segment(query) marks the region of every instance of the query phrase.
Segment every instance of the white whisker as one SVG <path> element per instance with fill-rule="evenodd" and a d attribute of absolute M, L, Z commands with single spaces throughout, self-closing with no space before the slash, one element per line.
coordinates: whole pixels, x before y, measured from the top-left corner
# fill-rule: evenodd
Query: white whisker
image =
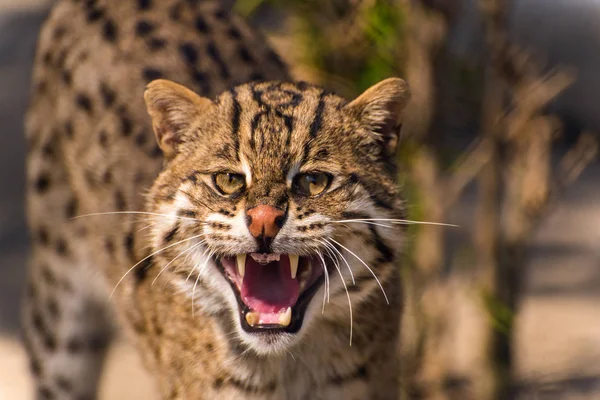
<path fill-rule="evenodd" d="M 195 283 L 193 287 L 192 296 L 192 317 L 194 317 L 195 301 L 195 291 L 199 280 L 201 275 L 201 269 L 203 269 L 207 264 L 210 259 L 214 254 L 214 251 L 211 251 L 203 264 L 199 269 Z"/>
<path fill-rule="evenodd" d="M 143 227 L 136 231 L 136 233 L 139 233 L 145 230 L 150 228 L 154 225 L 155 225 L 156 222 L 154 222 L 149 224 L 144 227 Z"/>
<path fill-rule="evenodd" d="M 296 361 L 296 359 L 294 355 L 289 349 L 285 348 L 285 350 L 291 357 L 293 361 Z"/>
<path fill-rule="evenodd" d="M 110 300 L 114 294 L 114 293 L 119 285 L 132 270 L 144 261 L 153 256 L 167 249 L 176 245 L 202 236 L 202 233 L 171 244 L 156 251 L 145 257 L 139 261 L 126 271 L 117 283 L 109 295 Z"/>
<path fill-rule="evenodd" d="M 413 224 L 430 225 L 437 226 L 456 227 L 460 227 L 459 225 L 444 223 L 437 222 L 421 221 L 398 219 L 373 218 L 372 218 L 367 218 L 363 219 L 351 219 L 343 220 L 329 221 L 329 223 L 337 223 L 360 222 L 377 221 L 386 222 L 394 224 L 407 225 Z"/>
<path fill-rule="evenodd" d="M 106 215 L 125 214 L 137 215 L 141 214 L 142 215 L 146 215 L 159 216 L 169 218 L 173 218 L 185 220 L 189 220 L 198 222 L 202 222 L 201 220 L 194 218 L 188 217 L 184 217 L 171 214 L 166 214 L 149 212 L 133 211 L 118 211 L 114 212 L 109 212 L 93 213 L 75 216 L 70 219 L 77 219 L 85 217 L 96 216 Z"/>
<path fill-rule="evenodd" d="M 341 279 L 343 285 L 345 289 L 348 301 L 349 306 L 350 320 L 350 334 L 349 345 L 352 346 L 353 330 L 353 314 L 351 300 L 349 292 L 345 280 L 341 271 L 339 262 L 337 260 L 337 256 L 333 253 L 336 261 L 334 265 Z M 322 241 L 318 241 L 325 245 L 327 250 L 331 253 L 330 247 L 331 245 Z M 354 277 L 352 276 L 353 284 L 354 282 Z M 351 269 L 350 271 L 351 275 L 352 273 Z"/>
<path fill-rule="evenodd" d="M 317 254 L 320 258 L 321 259 L 324 271 L 325 279 L 325 284 L 324 295 L 323 300 L 322 313 L 324 313 L 325 303 L 326 298 L 328 304 L 330 301 L 330 292 L 329 275 L 327 267 L 324 259 L 320 251 L 317 251 Z"/>
<path fill-rule="evenodd" d="M 375 222 L 365 221 L 330 221 L 327 223 L 342 223 L 343 225 L 349 228 L 347 225 L 345 225 L 345 222 L 356 223 L 362 223 L 364 224 L 378 226 L 388 228 L 394 228 L 394 226 L 392 225 L 388 225 Z"/>
<path fill-rule="evenodd" d="M 327 302 L 329 305 L 330 301 L 330 283 L 329 274 L 324 257 L 323 256 L 322 252 L 317 252 L 317 253 L 321 260 L 323 264 L 323 268 L 325 269 L 325 275 L 327 286 Z"/>
<path fill-rule="evenodd" d="M 198 268 L 199 265 L 201 261 L 199 260 L 190 271 L 190 272 L 186 278 L 185 282 L 187 282 L 196 268 Z M 202 254 L 200 258 L 202 259 L 207 253 L 209 250 L 207 247 Z"/>
<path fill-rule="evenodd" d="M 253 348 L 249 347 L 246 349 L 241 353 L 230 361 L 230 364 L 232 364 L 248 354 L 252 349 Z M 231 338 L 232 336 L 237 333 L 234 333 L 231 336 Z"/>
<path fill-rule="evenodd" d="M 343 255 L 338 249 L 326 239 L 325 238 L 326 245 L 327 245 L 332 249 L 339 255 L 346 265 L 348 269 L 352 279 L 353 285 L 356 285 L 355 279 L 351 268 L 348 262 Z"/>
<path fill-rule="evenodd" d="M 359 257 L 356 254 L 346 247 L 342 245 L 342 244 L 331 238 L 328 240 L 330 240 L 342 247 L 352 255 L 366 267 L 370 273 L 371 273 L 378 284 L 382 292 L 387 304 L 389 304 L 389 301 L 384 289 L 380 281 L 375 274 L 371 268 Z"/>
<path fill-rule="evenodd" d="M 162 268 L 154 279 L 151 284 L 152 287 L 154 284 L 163 272 L 178 258 L 184 254 L 188 253 L 207 241 L 203 240 L 198 243 L 193 245 L 189 248 L 185 250 L 180 253 L 170 261 Z"/>

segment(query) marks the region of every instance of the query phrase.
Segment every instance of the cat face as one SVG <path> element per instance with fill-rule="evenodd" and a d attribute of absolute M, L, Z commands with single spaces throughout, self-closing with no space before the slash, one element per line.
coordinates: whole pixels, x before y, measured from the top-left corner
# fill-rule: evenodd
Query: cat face
<path fill-rule="evenodd" d="M 383 227 L 374 220 L 381 218 L 398 218 L 401 208 L 395 181 L 394 149 L 397 139 L 399 116 L 408 98 L 406 85 L 399 79 L 388 79 L 373 87 L 351 103 L 312 85 L 272 82 L 247 84 L 233 88 L 213 101 L 202 98 L 180 85 L 162 80 L 150 83 L 145 97 L 159 144 L 166 157 L 165 167 L 149 194 L 149 211 L 157 213 L 150 237 L 153 253 L 167 247 L 156 258 L 170 264 L 165 273 L 171 282 L 181 288 L 205 314 L 224 317 L 223 327 L 260 355 L 281 351 L 296 342 L 327 307 L 348 311 L 349 302 L 357 304 L 379 286 L 386 273 L 384 266 L 393 262 L 402 233 L 393 226 Z M 358 278 L 363 280 L 347 291 Z"/>

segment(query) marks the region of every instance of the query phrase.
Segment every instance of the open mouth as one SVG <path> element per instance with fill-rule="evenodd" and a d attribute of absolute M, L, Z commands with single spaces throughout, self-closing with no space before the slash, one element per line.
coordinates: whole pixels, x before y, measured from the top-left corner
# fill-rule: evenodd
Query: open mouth
<path fill-rule="evenodd" d="M 234 257 L 222 257 L 219 261 L 226 277 L 230 283 L 237 299 L 239 307 L 241 326 L 247 332 L 278 332 L 297 333 L 301 328 L 305 312 L 312 298 L 324 280 L 324 274 L 323 261 L 318 257 L 300 257 L 296 255 L 251 253 L 238 255 Z"/>

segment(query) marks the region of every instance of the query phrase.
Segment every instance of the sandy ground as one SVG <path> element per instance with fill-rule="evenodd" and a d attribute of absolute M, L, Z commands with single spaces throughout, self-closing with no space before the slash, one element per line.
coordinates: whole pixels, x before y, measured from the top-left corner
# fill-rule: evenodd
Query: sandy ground
<path fill-rule="evenodd" d="M 522 383 L 521 399 L 600 399 L 600 245 L 600 187 L 598 183 L 600 164 L 594 164 L 580 179 L 541 227 L 533 244 L 527 282 L 527 293 L 518 321 L 517 345 L 518 377 Z M 0 267 L 0 400 L 25 399 L 32 398 L 32 387 L 24 351 L 19 341 L 18 312 L 24 277 L 24 268 L 28 245 L 23 217 L 23 189 L 24 185 L 22 116 L 26 105 L 29 73 L 37 30 L 43 16 L 39 9 L 40 0 L 28 0 L 17 7 L 14 1 L 0 0 L 0 188 Z M 102 383 L 100 399 L 152 399 L 155 395 L 155 389 L 141 367 L 138 357 L 129 345 L 120 341 L 111 351 Z M 473 195 L 468 193 L 452 215 L 452 222 L 457 222 L 465 227 L 452 241 L 459 244 L 468 239 L 469 215 L 472 209 Z M 456 361 L 466 363 L 460 355 L 470 348 L 468 334 L 463 334 L 463 340 L 456 343 Z M 470 316 L 468 311 L 459 315 L 458 329 L 468 333 Z"/>

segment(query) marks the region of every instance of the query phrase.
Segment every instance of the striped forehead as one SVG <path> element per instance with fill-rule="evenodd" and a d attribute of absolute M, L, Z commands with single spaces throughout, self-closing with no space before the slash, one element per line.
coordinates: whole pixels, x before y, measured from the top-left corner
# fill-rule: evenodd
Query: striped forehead
<path fill-rule="evenodd" d="M 293 165 L 301 164 L 306 156 L 309 146 L 321 132 L 326 105 L 333 102 L 340 103 L 342 99 L 332 95 L 319 88 L 282 83 L 248 84 L 231 91 L 232 122 L 234 139 L 237 145 L 240 159 L 245 159 L 250 168 L 257 173 L 272 172 L 273 168 L 288 170 Z"/>

